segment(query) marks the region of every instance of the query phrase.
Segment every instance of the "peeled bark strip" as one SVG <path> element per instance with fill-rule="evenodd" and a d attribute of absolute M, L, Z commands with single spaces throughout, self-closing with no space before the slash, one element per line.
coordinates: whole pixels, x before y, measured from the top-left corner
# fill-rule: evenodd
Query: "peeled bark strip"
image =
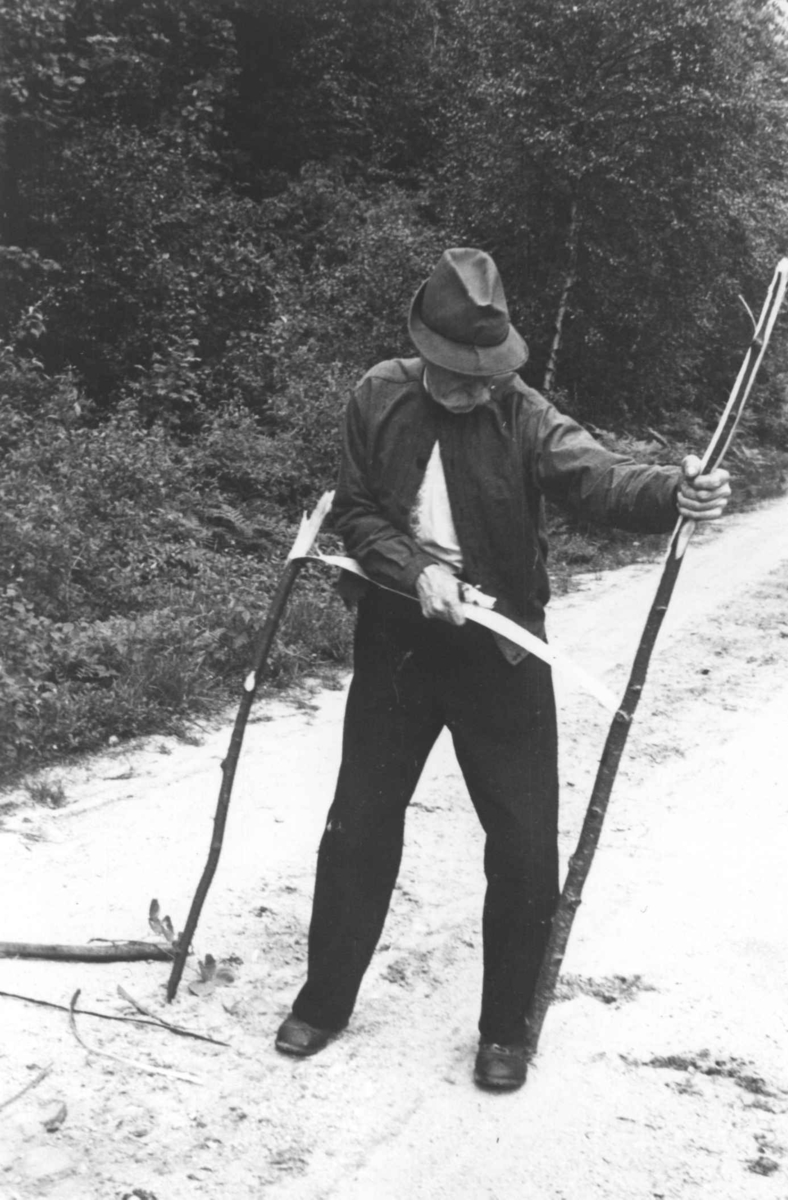
<path fill-rule="evenodd" d="M 548 644 L 493 609 L 496 599 L 485 595 L 474 588 L 465 587 L 464 594 L 471 598 L 463 602 L 462 611 L 467 619 L 485 627 L 519 645 L 554 668 L 565 673 L 612 713 L 616 712 L 618 707 L 615 695 L 603 684 L 553 646 Z M 365 579 L 369 578 L 355 559 L 342 555 L 325 555 L 318 553 L 309 556 L 314 560 L 336 567 Z M 382 588 L 417 604 L 415 597 L 386 587 Z"/>
<path fill-rule="evenodd" d="M 552 922 L 550 937 L 543 959 L 528 1020 L 529 1056 L 535 1055 L 546 1014 L 552 1001 L 576 912 L 581 902 L 582 890 L 592 864 L 615 779 L 634 715 L 645 683 L 650 658 L 676 582 L 685 550 L 696 523 L 681 518 L 673 533 L 663 571 L 637 651 L 622 703 L 614 718 L 607 737 L 587 812 L 575 852 L 570 859 L 564 888 Z M 730 445 L 765 351 L 784 298 L 788 279 L 788 259 L 782 259 L 777 267 L 750 345 L 722 416 L 702 460 L 701 473 L 707 473 L 720 465 Z"/>

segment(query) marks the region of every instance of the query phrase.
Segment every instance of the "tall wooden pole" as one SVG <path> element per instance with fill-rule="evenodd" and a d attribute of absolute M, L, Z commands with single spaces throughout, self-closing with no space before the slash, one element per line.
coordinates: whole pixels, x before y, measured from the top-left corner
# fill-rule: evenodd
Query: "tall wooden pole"
<path fill-rule="evenodd" d="M 267 616 L 254 649 L 252 666 L 244 682 L 244 690 L 233 729 L 227 755 L 221 766 L 222 778 L 214 820 L 213 834 L 206 863 L 195 893 L 183 932 L 179 937 L 167 989 L 167 1000 L 172 1001 L 176 994 L 203 906 L 220 858 L 233 784 L 246 726 L 258 683 L 291 591 L 333 500 L 333 492 L 324 494 L 311 516 L 304 518 L 271 602 Z"/>
<path fill-rule="evenodd" d="M 652 652 L 670 600 L 687 545 L 695 526 L 695 522 L 681 518 L 673 533 L 663 571 L 644 629 L 621 705 L 615 715 L 607 737 L 587 812 L 575 852 L 570 859 L 564 888 L 554 916 L 529 1015 L 527 1032 L 530 1057 L 535 1055 L 546 1014 L 552 1001 L 575 915 L 581 901 L 582 891 L 593 861 L 613 786 L 635 712 L 643 689 Z M 784 299 L 788 277 L 787 257 L 778 264 L 762 311 L 736 381 L 720 421 L 702 460 L 701 473 L 706 473 L 721 464 L 733 437 Z"/>

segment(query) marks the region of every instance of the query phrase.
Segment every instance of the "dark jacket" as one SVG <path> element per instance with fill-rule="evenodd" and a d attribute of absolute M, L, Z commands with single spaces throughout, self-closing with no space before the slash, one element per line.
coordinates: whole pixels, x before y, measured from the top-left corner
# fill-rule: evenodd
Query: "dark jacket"
<path fill-rule="evenodd" d="M 498 599 L 497 609 L 535 634 L 544 636 L 544 611 L 550 595 L 546 563 L 548 550 L 544 518 L 544 497 L 564 502 L 582 517 L 638 532 L 669 532 L 678 517 L 675 500 L 681 469 L 641 465 L 605 449 L 574 421 L 558 412 L 549 402 L 514 375 L 509 386 L 490 403 L 463 414 L 449 413 L 423 389 L 421 359 L 388 360 L 369 370 L 351 396 L 346 413 L 344 448 L 334 506 L 335 524 L 348 550 L 374 582 L 413 595 L 417 577 L 435 559 L 419 547 L 410 533 L 410 517 L 434 443 L 438 439 L 455 527 L 464 560 L 463 578 Z"/>

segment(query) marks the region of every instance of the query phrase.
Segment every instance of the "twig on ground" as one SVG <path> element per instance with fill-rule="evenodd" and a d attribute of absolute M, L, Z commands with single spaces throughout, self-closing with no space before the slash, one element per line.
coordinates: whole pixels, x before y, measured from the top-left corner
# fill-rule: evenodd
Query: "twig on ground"
<path fill-rule="evenodd" d="M 99 1018 L 104 1020 L 150 1026 L 160 1028 L 165 1027 L 180 1035 L 228 1048 L 229 1043 L 185 1028 L 164 1023 L 158 1018 L 146 1020 L 140 1018 L 83 1009 L 74 1009 L 79 1014 Z M 0 990 L 0 997 L 17 999 L 27 1003 L 50 1008 L 69 1013 L 69 1006 L 64 1005 L 34 997 Z"/>
<path fill-rule="evenodd" d="M 0 1103 L 0 1110 L 5 1109 L 29 1091 L 36 1087 L 52 1070 L 52 1064 L 50 1064 L 40 1070 L 38 1074 L 19 1091 L 4 1101 Z"/>
<path fill-rule="evenodd" d="M 194 1037 L 222 1046 L 228 1046 L 229 1043 L 217 1040 L 206 1035 L 195 1034 L 181 1026 L 171 1023 L 141 1004 L 120 985 L 117 989 L 119 995 L 144 1016 L 151 1018 L 154 1023 L 176 1034 Z"/>
<path fill-rule="evenodd" d="M 118 995 L 134 1008 L 138 1012 L 144 1016 L 151 1018 L 154 1022 L 174 1031 L 178 1031 L 178 1027 L 162 1018 L 139 1002 L 119 984 L 117 988 Z"/>
<path fill-rule="evenodd" d="M 110 1060 L 127 1067 L 147 1073 L 178 1079 L 193 1084 L 197 1084 L 201 1082 L 197 1077 L 165 1068 L 156 1067 L 152 1065 L 131 1060 L 106 1052 L 98 1050 L 86 1043 L 77 1030 L 75 1015 L 77 1003 L 81 989 L 77 989 L 71 999 L 68 1011 L 70 1026 L 76 1040 L 87 1053 Z"/>

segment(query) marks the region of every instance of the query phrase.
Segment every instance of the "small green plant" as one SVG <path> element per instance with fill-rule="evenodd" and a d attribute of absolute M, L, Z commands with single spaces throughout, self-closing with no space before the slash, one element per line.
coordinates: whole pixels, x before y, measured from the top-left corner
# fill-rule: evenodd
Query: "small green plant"
<path fill-rule="evenodd" d="M 207 996 L 213 993 L 218 985 L 231 985 L 235 980 L 235 974 L 231 967 L 223 963 L 218 965 L 212 955 L 206 954 L 204 959 L 198 961 L 199 978 L 188 983 L 188 990 L 193 994 L 199 996 Z"/>
<path fill-rule="evenodd" d="M 26 792 L 34 804 L 55 809 L 64 807 L 68 801 L 62 781 L 58 780 L 37 780 L 26 785 Z"/>
<path fill-rule="evenodd" d="M 218 963 L 211 954 L 207 954 L 197 961 L 198 977 L 189 983 L 188 988 L 191 993 L 197 996 L 207 997 L 213 993 L 217 986 L 226 986 L 235 982 L 236 976 L 232 966 L 240 959 L 232 958 L 222 960 Z M 171 918 L 166 915 L 161 917 L 161 909 L 157 898 L 150 901 L 148 923 L 152 931 L 164 939 L 173 951 L 177 951 L 180 934 L 176 934 Z"/>
<path fill-rule="evenodd" d="M 152 899 L 149 907 L 148 922 L 152 931 L 165 939 L 174 950 L 177 948 L 178 937 L 175 933 L 173 925 L 169 916 L 160 917 L 160 905 L 156 898 Z"/>

